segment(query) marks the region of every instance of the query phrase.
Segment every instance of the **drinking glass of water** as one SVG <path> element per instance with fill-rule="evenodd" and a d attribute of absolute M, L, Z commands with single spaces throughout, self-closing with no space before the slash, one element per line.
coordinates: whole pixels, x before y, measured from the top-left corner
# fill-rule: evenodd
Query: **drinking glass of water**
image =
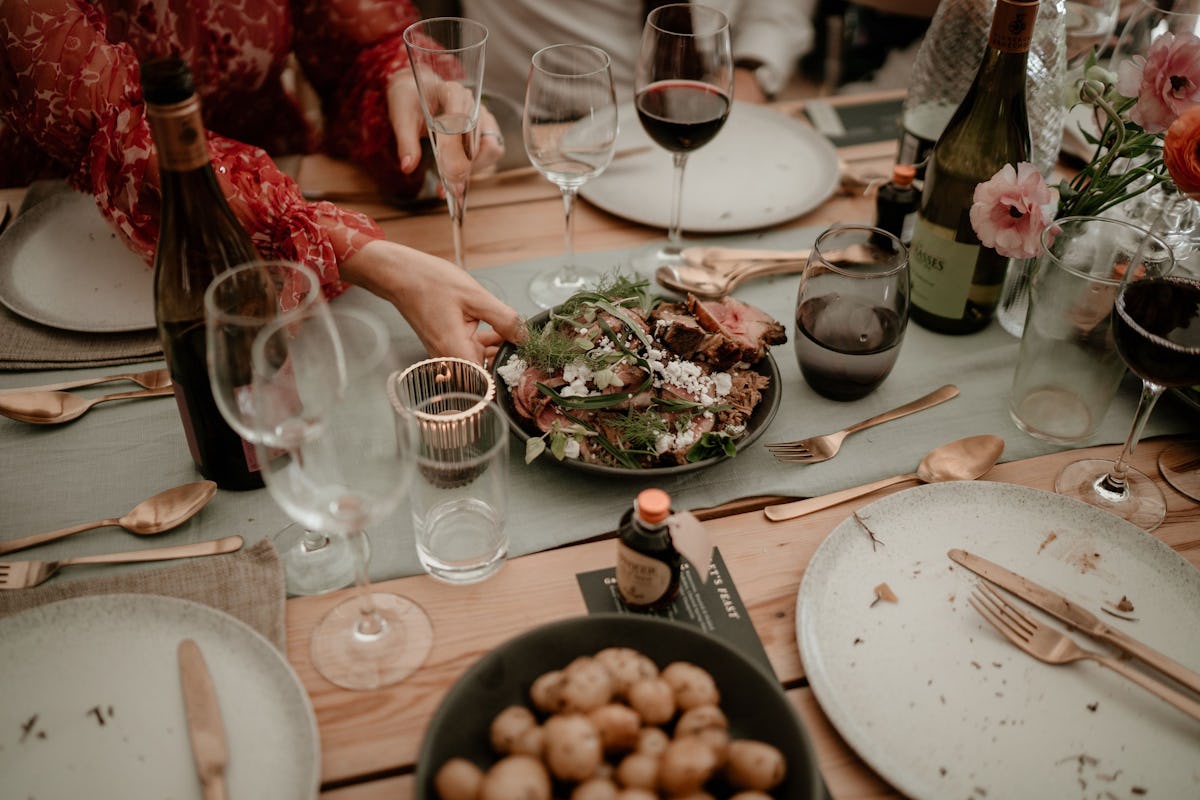
<path fill-rule="evenodd" d="M 801 372 L 809 386 L 821 395 L 836 400 L 854 400 L 866 396 L 882 383 L 894 366 L 908 321 L 910 291 L 907 249 L 895 236 L 879 228 L 863 225 L 841 225 L 829 228 L 817 237 L 801 279 L 796 308 L 795 348 Z"/>

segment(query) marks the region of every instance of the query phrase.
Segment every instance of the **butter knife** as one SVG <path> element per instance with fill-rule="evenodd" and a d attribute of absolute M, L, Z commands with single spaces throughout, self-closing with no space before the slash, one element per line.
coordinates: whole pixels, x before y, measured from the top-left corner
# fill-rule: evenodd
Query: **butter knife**
<path fill-rule="evenodd" d="M 190 742 L 204 800 L 226 800 L 225 771 L 228 755 L 218 699 L 204 658 L 197 644 L 192 639 L 183 639 L 178 648 L 178 660 Z"/>
<path fill-rule="evenodd" d="M 1092 613 L 1060 595 L 987 559 L 961 549 L 950 549 L 948 555 L 951 559 L 992 583 L 999 586 L 1091 637 L 1109 643 L 1194 691 L 1200 692 L 1200 674 L 1186 667 L 1120 631 L 1109 627 Z"/>

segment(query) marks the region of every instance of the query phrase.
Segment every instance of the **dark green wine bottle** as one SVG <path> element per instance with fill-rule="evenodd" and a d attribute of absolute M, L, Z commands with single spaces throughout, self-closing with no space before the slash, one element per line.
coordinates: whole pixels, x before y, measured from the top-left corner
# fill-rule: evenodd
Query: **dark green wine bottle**
<path fill-rule="evenodd" d="M 989 35 L 988 47 L 970 89 L 935 145 L 926 171 L 921 203 L 910 248 L 911 318 L 920 325 L 941 333 L 960 334 L 981 330 L 992 320 L 1009 259 L 981 245 L 968 217 L 976 185 L 991 178 L 1002 166 L 1030 160 L 1031 142 L 1026 106 L 1026 80 L 1027 58 L 1038 10 L 1038 0 L 998 0 Z"/>
<path fill-rule="evenodd" d="M 202 475 L 225 489 L 251 489 L 263 486 L 253 448 L 231 429 L 220 413 L 213 398 L 206 362 L 204 294 L 213 277 L 234 266 L 259 259 L 255 248 L 230 209 L 212 170 L 199 102 L 188 66 L 177 58 L 150 61 L 141 66 L 142 87 L 158 161 L 162 195 L 160 226 L 154 261 L 155 316 L 160 337 L 191 455 Z"/>

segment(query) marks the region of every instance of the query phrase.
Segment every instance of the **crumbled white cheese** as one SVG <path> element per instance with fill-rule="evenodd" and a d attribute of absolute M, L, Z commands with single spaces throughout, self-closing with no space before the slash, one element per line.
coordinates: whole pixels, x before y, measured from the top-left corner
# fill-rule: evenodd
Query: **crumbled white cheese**
<path fill-rule="evenodd" d="M 568 438 L 565 443 L 564 452 L 564 458 L 577 459 L 580 454 L 580 444 L 575 438 Z"/>
<path fill-rule="evenodd" d="M 496 372 L 505 382 L 507 386 L 511 388 L 518 384 L 520 378 L 527 368 L 527 363 L 515 354 L 511 354 L 505 365 L 496 368 Z"/>

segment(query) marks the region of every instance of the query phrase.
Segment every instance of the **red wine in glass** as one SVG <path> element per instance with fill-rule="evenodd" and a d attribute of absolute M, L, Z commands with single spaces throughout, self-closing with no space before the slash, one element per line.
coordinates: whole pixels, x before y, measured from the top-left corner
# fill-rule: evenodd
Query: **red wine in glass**
<path fill-rule="evenodd" d="M 720 130 L 729 114 L 730 97 L 715 86 L 704 82 L 684 80 L 663 80 L 648 85 L 637 94 L 636 107 L 639 119 L 644 129 L 658 145 L 672 152 L 690 152 L 708 143 Z"/>
<path fill-rule="evenodd" d="M 1133 372 L 1143 379 L 1168 388 L 1200 384 L 1200 280 L 1179 276 L 1166 276 L 1136 281 L 1128 285 L 1115 304 L 1113 320 L 1114 339 L 1119 353 Z"/>

